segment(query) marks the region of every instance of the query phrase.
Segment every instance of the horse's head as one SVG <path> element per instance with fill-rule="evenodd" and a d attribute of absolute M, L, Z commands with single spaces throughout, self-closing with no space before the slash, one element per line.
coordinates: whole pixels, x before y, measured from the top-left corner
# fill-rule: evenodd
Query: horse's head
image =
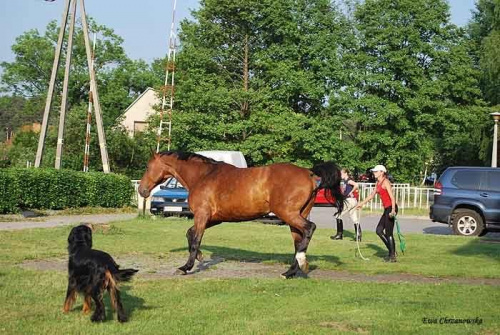
<path fill-rule="evenodd" d="M 162 156 L 157 153 L 153 153 L 153 155 L 149 161 L 145 172 L 141 179 L 139 184 L 138 191 L 141 196 L 145 198 L 149 196 L 152 189 L 156 186 L 164 181 L 173 175 L 167 170 L 167 165 L 162 162 Z"/>

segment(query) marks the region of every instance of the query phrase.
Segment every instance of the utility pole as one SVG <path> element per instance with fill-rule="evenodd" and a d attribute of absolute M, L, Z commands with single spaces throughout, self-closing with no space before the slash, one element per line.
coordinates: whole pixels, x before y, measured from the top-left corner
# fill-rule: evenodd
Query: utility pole
<path fill-rule="evenodd" d="M 43 118 L 37 152 L 35 162 L 35 167 L 40 167 L 48 123 L 48 118 L 52 100 L 54 87 L 60 60 L 60 54 L 65 32 L 70 4 L 72 4 L 72 16 L 68 40 L 66 62 L 61 109 L 59 124 L 55 167 L 57 170 L 61 168 L 63 142 L 65 115 L 67 107 L 67 89 L 69 78 L 70 67 L 72 48 L 72 42 L 76 12 L 76 7 L 78 0 L 66 0 L 58 41 L 55 52 L 55 56 L 52 71 Z M 110 172 L 106 143 L 101 115 L 101 111 L 97 86 L 93 64 L 93 60 L 88 33 L 88 26 L 85 9 L 84 0 L 80 0 L 80 11 L 88 64 L 90 81 L 90 89 L 94 106 L 103 170 L 106 174 Z"/>
<path fill-rule="evenodd" d="M 498 123 L 500 120 L 500 112 L 497 112 L 489 114 L 493 117 L 494 121 L 494 132 L 493 139 L 492 156 L 491 167 L 497 167 L 497 156 L 498 148 L 497 150 L 498 138 Z"/>
<path fill-rule="evenodd" d="M 90 90 L 92 93 L 93 102 L 95 111 L 95 116 L 102 162 L 104 172 L 109 174 L 110 170 L 108 156 L 107 151 L 106 142 L 102 119 L 101 115 L 102 115 L 100 106 L 99 97 L 93 64 L 92 55 L 89 37 L 88 32 L 88 25 L 85 11 L 84 0 L 80 0 L 80 4 L 82 20 L 87 58 L 90 76 Z"/>
<path fill-rule="evenodd" d="M 66 54 L 66 60 L 63 87 L 60 115 L 58 133 L 57 147 L 56 151 L 55 166 L 56 170 L 61 168 L 61 160 L 63 143 L 64 129 L 65 119 L 67 108 L 67 95 L 68 91 L 69 75 L 71 63 L 71 59 L 73 42 L 73 37 L 75 21 L 76 13 L 76 1 L 73 1 L 71 8 L 71 19 L 68 38 Z"/>
<path fill-rule="evenodd" d="M 87 113 L 86 136 L 85 140 L 84 157 L 83 171 L 88 172 L 89 165 L 90 151 L 90 145 L 91 125 L 93 102 L 92 91 L 89 91 L 89 99 Z M 93 45 L 92 60 L 92 69 L 94 66 L 94 61 L 96 41 L 97 40 L 96 35 L 95 33 L 94 35 Z"/>
<path fill-rule="evenodd" d="M 51 106 L 53 95 L 54 87 L 60 60 L 60 54 L 62 47 L 67 20 L 69 10 L 70 2 L 72 0 L 66 0 L 65 9 L 63 13 L 59 35 L 57 45 L 55 51 L 55 55 L 49 85 L 43 117 L 37 151 L 35 161 L 35 166 L 36 168 L 40 167 L 41 162 L 43 153 L 44 145 L 48 123 L 48 118 Z"/>

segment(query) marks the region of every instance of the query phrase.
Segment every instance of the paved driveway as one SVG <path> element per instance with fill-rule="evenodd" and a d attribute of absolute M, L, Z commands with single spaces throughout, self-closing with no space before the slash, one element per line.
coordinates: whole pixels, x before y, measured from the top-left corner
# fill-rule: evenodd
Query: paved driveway
<path fill-rule="evenodd" d="M 25 221 L 5 222 L 0 222 L 0 230 L 13 230 L 35 228 L 45 228 L 82 223 L 104 223 L 127 220 L 137 217 L 136 213 L 128 213 L 124 214 L 108 214 L 55 216 L 41 217 L 39 221 L 33 218 Z M 400 215 L 399 222 L 403 233 L 422 233 L 427 234 L 452 235 L 451 229 L 445 224 L 434 222 L 425 217 L 406 216 Z M 311 220 L 316 223 L 318 228 L 330 228 L 333 232 L 336 228 L 333 217 L 334 209 L 330 207 L 314 207 L 311 213 Z M 380 212 L 374 212 L 370 214 L 367 213 L 361 216 L 361 223 L 363 230 L 374 231 L 380 218 Z M 353 230 L 353 224 L 348 216 L 344 220 L 344 229 L 349 230 Z M 500 233 L 489 233 L 485 236 L 500 239 Z"/>
<path fill-rule="evenodd" d="M 449 225 L 436 222 L 432 222 L 428 217 L 421 217 L 400 215 L 398 218 L 402 233 L 419 233 L 445 235 L 452 235 L 453 233 Z M 337 229 L 334 217 L 333 219 L 334 208 L 328 207 L 314 207 L 311 213 L 311 220 L 317 224 L 317 227 L 324 228 L 331 228 L 332 232 Z M 363 230 L 374 231 L 379 221 L 382 211 L 375 211 L 371 213 L 367 212 L 361 215 L 360 222 Z M 354 230 L 352 221 L 347 215 L 344 220 L 344 229 L 350 230 Z M 485 236 L 490 237 L 500 238 L 500 233 L 489 233 Z"/>

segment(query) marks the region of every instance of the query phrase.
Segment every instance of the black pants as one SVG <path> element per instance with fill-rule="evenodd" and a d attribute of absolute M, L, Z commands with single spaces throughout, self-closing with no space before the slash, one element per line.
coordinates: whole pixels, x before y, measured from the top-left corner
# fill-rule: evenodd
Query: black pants
<path fill-rule="evenodd" d="M 392 248 L 390 244 L 393 240 L 394 242 L 393 232 L 395 221 L 395 217 L 389 217 L 392 207 L 390 206 L 385 208 L 383 213 L 376 228 L 376 233 L 384 243 L 390 252 Z M 396 204 L 395 212 L 398 213 L 398 207 Z"/>

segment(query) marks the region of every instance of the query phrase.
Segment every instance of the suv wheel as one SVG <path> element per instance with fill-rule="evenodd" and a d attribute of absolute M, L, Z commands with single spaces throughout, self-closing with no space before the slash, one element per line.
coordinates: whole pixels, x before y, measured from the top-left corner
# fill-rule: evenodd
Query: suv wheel
<path fill-rule="evenodd" d="M 452 224 L 453 230 L 456 235 L 467 236 L 477 236 L 481 234 L 484 229 L 484 225 L 482 217 L 476 211 L 468 209 L 458 209 L 453 212 L 452 217 Z"/>

